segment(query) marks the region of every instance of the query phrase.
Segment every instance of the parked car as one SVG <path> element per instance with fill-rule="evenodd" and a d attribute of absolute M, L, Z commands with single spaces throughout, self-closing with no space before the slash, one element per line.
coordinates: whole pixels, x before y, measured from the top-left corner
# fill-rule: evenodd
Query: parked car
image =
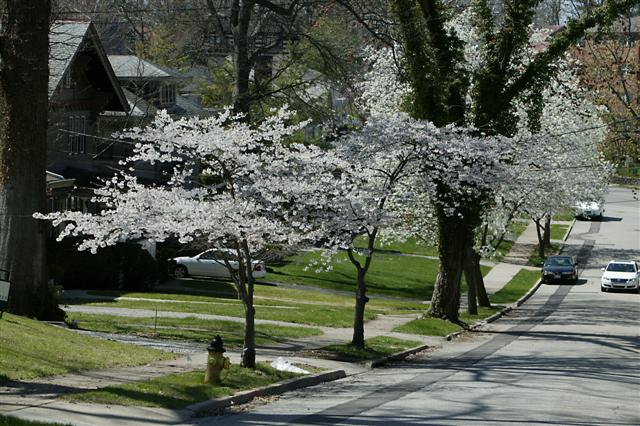
<path fill-rule="evenodd" d="M 576 203 L 575 216 L 579 218 L 588 219 L 590 220 L 595 218 L 602 221 L 604 210 L 603 203 L 599 201 L 582 201 Z"/>
<path fill-rule="evenodd" d="M 640 293 L 639 275 L 638 264 L 634 261 L 613 260 L 608 263 L 606 267 L 602 268 L 603 274 L 601 278 L 601 291 L 605 292 L 611 289 L 625 289 L 634 290 Z"/>
<path fill-rule="evenodd" d="M 193 275 L 221 278 L 231 278 L 230 273 L 225 261 L 226 260 L 233 269 L 237 270 L 239 265 L 237 256 L 233 250 L 229 249 L 210 249 L 193 256 L 184 256 L 173 258 L 172 261 L 175 262 L 173 268 L 173 273 L 176 278 L 182 278 Z M 266 274 L 266 268 L 264 262 L 260 260 L 253 260 L 253 278 L 263 278 Z"/>
<path fill-rule="evenodd" d="M 572 256 L 549 256 L 544 263 L 542 270 L 542 282 L 544 283 L 565 281 L 566 282 L 576 283 L 578 279 L 578 275 L 576 259 Z"/>

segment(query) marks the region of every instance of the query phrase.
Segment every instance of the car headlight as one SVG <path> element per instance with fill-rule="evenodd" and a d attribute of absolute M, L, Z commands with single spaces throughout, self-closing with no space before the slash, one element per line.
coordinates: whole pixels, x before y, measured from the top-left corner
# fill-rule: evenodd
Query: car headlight
<path fill-rule="evenodd" d="M 602 282 L 605 283 L 610 284 L 611 282 L 611 280 L 610 279 L 606 277 L 602 277 Z"/>

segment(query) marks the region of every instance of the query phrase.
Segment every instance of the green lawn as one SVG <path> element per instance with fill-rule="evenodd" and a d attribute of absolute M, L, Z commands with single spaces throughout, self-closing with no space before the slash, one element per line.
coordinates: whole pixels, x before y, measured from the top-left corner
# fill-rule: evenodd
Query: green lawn
<path fill-rule="evenodd" d="M 274 307 L 256 306 L 256 318 L 322 326 L 339 327 L 347 327 L 351 325 L 353 318 L 353 308 L 325 306 L 301 305 Z M 235 305 L 226 304 L 218 305 L 196 304 L 185 302 L 174 303 L 156 302 L 150 300 L 144 301 L 119 300 L 111 302 L 92 302 L 82 301 L 83 305 L 93 306 L 138 309 L 179 312 L 195 314 L 207 314 L 237 317 L 244 317 L 244 307 L 239 303 Z M 374 319 L 376 315 L 372 312 L 366 312 L 366 320 Z"/>
<path fill-rule="evenodd" d="M 367 276 L 367 287 L 370 294 L 380 294 L 424 300 L 430 299 L 433 286 L 438 269 L 438 261 L 421 257 L 382 253 L 376 253 Z M 274 282 L 291 283 L 348 291 L 354 291 L 355 287 L 356 274 L 354 266 L 350 263 L 345 253 L 339 253 L 332 265 L 332 270 L 316 272 L 313 267 L 307 266 L 320 259 L 320 251 L 305 251 L 296 256 L 289 257 L 279 264 L 267 266 L 268 273 L 267 279 Z"/>
<path fill-rule="evenodd" d="M 569 228 L 569 225 L 559 224 L 551 224 L 550 234 L 550 238 L 554 240 L 563 240 L 566 233 Z"/>
<path fill-rule="evenodd" d="M 436 246 L 428 244 L 425 242 L 417 238 L 409 238 L 404 241 L 390 241 L 382 243 L 380 238 L 377 238 L 375 248 L 384 252 L 395 252 L 409 254 L 414 254 L 426 256 L 438 256 L 438 250 Z M 366 247 L 366 243 L 367 239 L 363 236 L 361 236 L 356 239 L 354 246 L 363 248 Z"/>
<path fill-rule="evenodd" d="M 23 420 L 16 417 L 11 416 L 7 416 L 0 414 L 0 426 L 65 426 L 70 424 L 52 423 L 35 421 Z"/>
<path fill-rule="evenodd" d="M 575 219 L 575 209 L 566 207 L 568 208 L 564 208 L 552 215 L 552 220 L 555 221 L 571 221 Z"/>
<path fill-rule="evenodd" d="M 214 335 L 220 334 L 227 347 L 241 347 L 243 343 L 243 335 L 244 324 L 240 322 L 209 320 L 194 318 L 169 318 L 157 317 L 157 323 L 155 318 L 141 318 L 79 313 L 69 312 L 68 319 L 77 321 L 78 328 L 88 330 L 112 333 L 124 333 L 170 339 L 190 340 L 208 343 Z M 284 341 L 290 339 L 309 337 L 323 334 L 319 329 L 303 327 L 286 327 L 268 324 L 256 324 L 256 343 L 261 345 Z"/>
<path fill-rule="evenodd" d="M 349 343 L 347 344 L 338 344 L 326 346 L 319 349 L 319 355 L 327 355 L 331 357 L 337 357 L 343 360 L 354 362 L 371 360 L 394 354 L 420 345 L 420 342 L 416 341 L 399 339 L 391 337 L 378 336 L 370 339 L 365 339 L 365 349 L 358 348 Z"/>
<path fill-rule="evenodd" d="M 451 333 L 462 330 L 460 326 L 451 322 L 437 318 L 425 317 L 427 318 L 417 319 L 395 328 L 393 331 L 398 332 L 420 335 L 441 336 L 445 336 Z M 486 308 L 478 307 L 478 315 L 470 315 L 465 311 L 460 311 L 460 319 L 465 323 L 470 324 L 490 316 L 499 311 L 499 307 Z"/>
<path fill-rule="evenodd" d="M 75 332 L 22 317 L 5 313 L 0 322 L 0 378 L 7 378 L 13 380 L 29 379 L 39 377 L 57 375 L 84 370 L 147 364 L 154 361 L 174 358 L 172 353 L 109 341 L 82 335 Z"/>
<path fill-rule="evenodd" d="M 282 284 L 278 286 L 268 285 L 257 285 L 255 288 L 255 294 L 254 298 L 257 304 L 263 300 L 268 299 L 281 302 L 293 302 L 299 304 L 341 306 L 353 308 L 356 289 L 352 289 L 344 294 L 327 291 L 319 291 L 316 289 L 304 286 L 288 285 Z M 371 309 L 377 313 L 408 313 L 418 310 L 424 309 L 424 304 L 415 300 L 399 298 L 397 299 L 390 299 L 368 294 L 372 297 L 367 305 L 367 309 Z M 197 289 L 199 293 L 208 294 L 208 289 L 212 286 L 217 286 L 217 283 L 207 280 L 189 280 L 182 283 L 185 288 Z"/>
<path fill-rule="evenodd" d="M 533 271 L 525 269 L 521 269 L 505 286 L 490 297 L 491 302 L 495 304 L 502 305 L 514 303 L 530 290 L 540 277 L 540 271 Z"/>
<path fill-rule="evenodd" d="M 139 381 L 117 386 L 109 386 L 97 390 L 68 395 L 63 395 L 63 399 L 75 402 L 82 402 L 106 404 L 157 407 L 171 409 L 180 409 L 198 402 L 230 395 L 240 391 L 253 389 L 295 377 L 301 374 L 278 371 L 264 363 L 259 363 L 255 370 L 243 368 L 233 364 L 227 375 L 223 377 L 220 385 L 204 384 L 204 372 L 193 372 L 169 375 L 150 380 Z"/>

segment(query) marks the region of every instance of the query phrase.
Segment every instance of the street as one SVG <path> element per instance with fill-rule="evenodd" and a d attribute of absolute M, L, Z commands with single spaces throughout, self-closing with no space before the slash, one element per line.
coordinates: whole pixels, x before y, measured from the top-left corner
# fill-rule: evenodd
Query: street
<path fill-rule="evenodd" d="M 612 187 L 605 201 L 605 219 L 601 222 L 577 221 L 570 234 L 564 253 L 576 255 L 580 263 L 580 282 L 576 285 L 544 285 L 523 305 L 479 332 L 447 344 L 439 350 L 404 363 L 284 395 L 274 402 L 256 406 L 241 414 L 201 419 L 197 424 L 206 425 L 234 424 L 255 425 L 288 424 L 353 424 L 362 425 L 385 424 L 476 424 L 640 425 L 640 356 L 639 343 L 640 295 L 633 293 L 601 293 L 600 288 L 600 268 L 613 258 L 640 260 L 640 203 L 628 188 Z"/>

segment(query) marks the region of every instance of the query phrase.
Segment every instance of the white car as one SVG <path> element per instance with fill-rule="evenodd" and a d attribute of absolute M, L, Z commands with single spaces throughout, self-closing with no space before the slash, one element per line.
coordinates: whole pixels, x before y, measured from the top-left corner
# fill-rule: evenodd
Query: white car
<path fill-rule="evenodd" d="M 225 259 L 234 270 L 238 270 L 238 259 L 234 251 L 230 249 L 210 249 L 191 257 L 187 256 L 172 258 L 176 265 L 172 268 L 175 278 L 183 278 L 191 275 L 221 278 L 231 278 L 230 273 L 225 261 Z M 253 260 L 253 278 L 263 278 L 266 274 L 266 268 L 264 262 L 260 260 Z"/>
<path fill-rule="evenodd" d="M 640 291 L 639 277 L 638 264 L 634 261 L 623 261 L 613 260 L 608 263 L 606 267 L 601 269 L 603 273 L 601 280 L 601 291 L 605 292 L 611 289 L 628 289 L 638 291 Z"/>
<path fill-rule="evenodd" d="M 589 219 L 597 218 L 598 220 L 602 220 L 604 211 L 603 204 L 602 202 L 594 201 L 587 201 L 583 202 L 576 202 L 575 216 L 580 218 Z"/>

